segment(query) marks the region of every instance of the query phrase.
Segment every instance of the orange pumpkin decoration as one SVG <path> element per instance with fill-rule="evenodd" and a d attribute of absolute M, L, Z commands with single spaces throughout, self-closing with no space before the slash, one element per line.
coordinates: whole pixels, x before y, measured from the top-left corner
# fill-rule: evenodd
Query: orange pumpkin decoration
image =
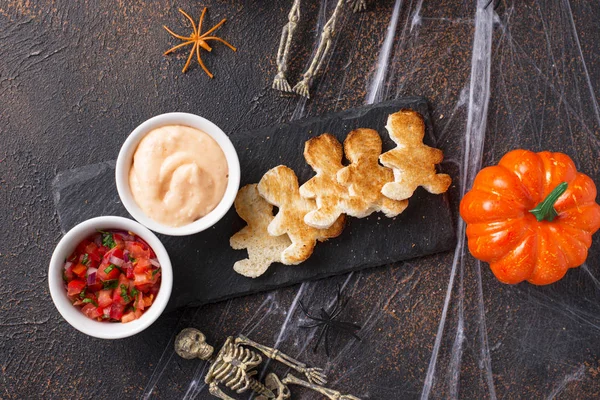
<path fill-rule="evenodd" d="M 573 162 L 566 154 L 546 152 L 536 153 L 524 150 L 515 150 L 506 154 L 497 165 L 482 169 L 476 177 L 471 191 L 466 194 L 460 203 L 460 213 L 467 225 L 466 231 L 469 249 L 473 256 L 488 263 L 495 276 L 503 283 L 515 284 L 525 280 L 536 285 L 550 284 L 561 279 L 569 268 L 577 267 L 584 263 L 592 242 L 592 236 L 600 227 L 600 207 L 596 202 L 596 186 L 590 177 L 577 171 Z"/>

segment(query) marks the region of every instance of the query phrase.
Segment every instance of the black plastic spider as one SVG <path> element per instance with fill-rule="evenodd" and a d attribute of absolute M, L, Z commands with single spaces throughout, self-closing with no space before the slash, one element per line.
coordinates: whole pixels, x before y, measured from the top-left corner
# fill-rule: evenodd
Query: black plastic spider
<path fill-rule="evenodd" d="M 306 325 L 299 326 L 302 328 L 321 328 L 317 341 L 313 350 L 316 353 L 318 347 L 324 336 L 324 341 L 325 353 L 329 358 L 329 336 L 330 330 L 336 330 L 343 333 L 349 334 L 359 341 L 362 340 L 355 332 L 361 329 L 361 326 L 351 323 L 336 320 L 349 301 L 349 298 L 343 299 L 342 296 L 341 289 L 338 285 L 338 290 L 335 301 L 330 311 L 326 311 L 324 307 L 320 309 L 320 317 L 312 315 L 305 307 L 301 300 L 299 304 L 302 311 L 308 319 L 315 321 L 315 323 Z"/>

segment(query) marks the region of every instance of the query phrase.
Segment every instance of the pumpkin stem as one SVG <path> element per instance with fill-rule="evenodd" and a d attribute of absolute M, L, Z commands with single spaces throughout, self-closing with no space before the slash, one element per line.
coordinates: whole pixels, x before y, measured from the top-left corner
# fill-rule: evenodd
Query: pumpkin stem
<path fill-rule="evenodd" d="M 563 182 L 556 187 L 546 198 L 533 209 L 529 210 L 536 218 L 540 222 L 544 220 L 552 222 L 558 214 L 554 207 L 554 205 L 560 196 L 567 190 L 568 184 L 567 182 Z"/>

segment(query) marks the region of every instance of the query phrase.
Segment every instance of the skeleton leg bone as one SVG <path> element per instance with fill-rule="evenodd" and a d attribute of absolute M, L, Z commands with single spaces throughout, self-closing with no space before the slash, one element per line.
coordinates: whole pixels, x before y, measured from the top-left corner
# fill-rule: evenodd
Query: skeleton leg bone
<path fill-rule="evenodd" d="M 361 400 L 355 396 L 349 395 L 344 395 L 339 392 L 313 383 L 307 382 L 296 377 L 288 373 L 282 381 L 283 384 L 287 385 L 291 384 L 305 387 L 320 393 L 324 395 L 331 400 Z"/>
<path fill-rule="evenodd" d="M 293 91 L 307 98 L 310 98 L 309 88 L 312 83 L 314 76 L 316 76 L 320 69 L 331 48 L 332 40 L 335 30 L 336 23 L 340 12 L 343 7 L 344 0 L 338 0 L 336 7 L 332 15 L 323 28 L 317 50 L 313 59 L 307 71 L 303 75 L 303 79 L 294 86 Z"/>
<path fill-rule="evenodd" d="M 235 343 L 238 344 L 252 347 L 260 351 L 267 357 L 277 361 L 305 375 L 309 382 L 314 382 L 323 385 L 327 382 L 326 377 L 322 372 L 322 369 L 318 368 L 311 368 L 306 366 L 306 364 L 300 362 L 280 352 L 279 350 L 271 348 L 255 342 L 241 335 L 236 338 Z"/>
<path fill-rule="evenodd" d="M 292 90 L 286 78 L 287 68 L 287 64 L 289 56 L 289 52 L 294 32 L 295 32 L 300 16 L 300 0 L 295 0 L 288 16 L 288 22 L 283 29 L 277 56 L 277 68 L 278 66 L 277 74 L 273 81 L 272 88 L 284 92 L 291 92 Z"/>

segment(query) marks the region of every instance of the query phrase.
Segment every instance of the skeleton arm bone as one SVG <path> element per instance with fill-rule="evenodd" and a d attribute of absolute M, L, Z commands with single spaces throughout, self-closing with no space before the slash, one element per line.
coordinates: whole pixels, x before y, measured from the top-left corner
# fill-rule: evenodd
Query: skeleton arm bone
<path fill-rule="evenodd" d="M 326 377 L 322 372 L 322 369 L 318 368 L 311 368 L 306 366 L 306 364 L 300 362 L 280 352 L 279 350 L 262 345 L 251 340 L 241 335 L 236 338 L 235 343 L 238 344 L 252 347 L 258 350 L 269 358 L 277 361 L 305 375 L 309 382 L 313 382 L 323 385 L 327 382 Z"/>
<path fill-rule="evenodd" d="M 274 89 L 286 92 L 291 92 L 292 90 L 286 78 L 288 57 L 289 57 L 289 51 L 294 33 L 297 27 L 300 16 L 300 0 L 295 0 L 288 16 L 288 22 L 283 28 L 277 55 L 277 64 L 278 70 L 272 86 Z"/>

